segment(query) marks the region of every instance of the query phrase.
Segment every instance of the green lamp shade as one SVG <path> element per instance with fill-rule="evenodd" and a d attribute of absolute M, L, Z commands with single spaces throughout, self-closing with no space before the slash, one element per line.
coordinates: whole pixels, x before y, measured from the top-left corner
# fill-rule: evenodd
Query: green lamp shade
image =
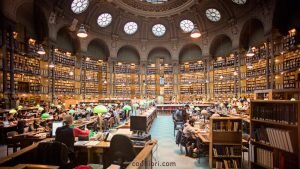
<path fill-rule="evenodd" d="M 123 108 L 123 110 L 128 110 L 126 111 L 131 110 L 131 106 L 127 105 L 126 104 Z"/>
<path fill-rule="evenodd" d="M 86 110 L 86 111 L 90 111 L 88 112 L 92 111 L 91 107 L 87 107 Z"/>
<path fill-rule="evenodd" d="M 18 112 L 14 109 L 11 109 L 9 112 L 9 114 L 16 114 Z"/>
<path fill-rule="evenodd" d="M 195 107 L 193 106 L 195 105 L 191 104 L 188 106 L 193 109 Z"/>
<path fill-rule="evenodd" d="M 138 106 L 139 108 L 139 104 L 135 103 L 134 102 L 133 107 L 137 108 Z"/>
<path fill-rule="evenodd" d="M 75 108 L 75 105 L 71 105 L 72 108 Z"/>
<path fill-rule="evenodd" d="M 295 98 L 291 98 L 291 101 L 296 101 L 296 99 Z"/>
<path fill-rule="evenodd" d="M 106 107 L 102 105 L 100 105 L 96 106 L 93 110 L 94 113 L 96 114 L 100 114 L 108 112 L 107 108 Z"/>
<path fill-rule="evenodd" d="M 75 110 L 69 110 L 69 114 L 74 114 L 75 112 Z"/>
<path fill-rule="evenodd" d="M 43 107 L 39 107 L 38 110 L 39 111 L 43 111 L 45 109 Z"/>
<path fill-rule="evenodd" d="M 194 110 L 199 111 L 201 109 L 199 107 L 195 107 Z"/>
<path fill-rule="evenodd" d="M 55 105 L 53 103 L 49 106 L 54 107 Z"/>
<path fill-rule="evenodd" d="M 39 108 L 41 106 L 38 104 L 35 106 Z"/>
<path fill-rule="evenodd" d="M 55 106 L 59 109 L 61 109 L 63 107 L 60 105 Z"/>
<path fill-rule="evenodd" d="M 111 108 L 113 106 L 110 104 L 108 104 L 108 107 Z"/>
<path fill-rule="evenodd" d="M 20 105 L 19 107 L 18 105 L 18 110 L 20 110 L 24 107 Z"/>
<path fill-rule="evenodd" d="M 49 113 L 43 113 L 41 116 L 41 118 L 46 119 L 44 118 L 49 118 L 50 117 Z"/>
<path fill-rule="evenodd" d="M 82 105 L 83 107 L 87 105 L 83 103 Z"/>
<path fill-rule="evenodd" d="M 140 104 L 141 106 L 145 105 L 145 101 L 141 101 Z"/>
<path fill-rule="evenodd" d="M 231 108 L 231 104 L 229 104 L 228 103 L 227 108 Z"/>

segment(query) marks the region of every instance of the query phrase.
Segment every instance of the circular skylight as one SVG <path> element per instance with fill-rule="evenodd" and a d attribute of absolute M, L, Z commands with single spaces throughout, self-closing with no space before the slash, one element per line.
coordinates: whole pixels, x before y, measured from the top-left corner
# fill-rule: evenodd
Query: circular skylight
<path fill-rule="evenodd" d="M 138 26 L 137 23 L 133 22 L 127 22 L 124 26 L 124 30 L 126 34 L 132 35 L 133 34 L 138 30 Z"/>
<path fill-rule="evenodd" d="M 165 26 L 161 24 L 157 24 L 153 26 L 152 29 L 153 34 L 158 37 L 163 36 L 165 34 L 166 30 Z"/>
<path fill-rule="evenodd" d="M 108 13 L 104 13 L 100 14 L 97 20 L 98 25 L 101 27 L 105 27 L 109 25 L 112 21 L 112 15 Z"/>
<path fill-rule="evenodd" d="M 210 8 L 206 10 L 206 15 L 209 20 L 215 22 L 219 21 L 221 19 L 221 15 L 219 11 L 218 10 L 213 8 Z"/>
<path fill-rule="evenodd" d="M 79 14 L 83 12 L 87 9 L 89 4 L 89 0 L 73 0 L 71 4 L 71 9 L 74 13 Z"/>
<path fill-rule="evenodd" d="M 241 5 L 246 3 L 246 0 L 231 0 L 235 3 Z"/>
<path fill-rule="evenodd" d="M 182 20 L 180 23 L 180 27 L 183 31 L 187 33 L 192 31 L 194 28 L 194 23 L 192 21 L 188 20 Z"/>

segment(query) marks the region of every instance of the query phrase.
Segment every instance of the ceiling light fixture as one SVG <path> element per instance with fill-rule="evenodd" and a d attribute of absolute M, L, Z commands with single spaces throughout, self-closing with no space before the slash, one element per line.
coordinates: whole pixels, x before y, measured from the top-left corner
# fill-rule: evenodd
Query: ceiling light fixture
<path fill-rule="evenodd" d="M 199 38 L 201 35 L 200 31 L 196 25 L 195 25 L 193 30 L 192 31 L 190 35 L 191 38 Z"/>
<path fill-rule="evenodd" d="M 234 76 L 237 76 L 238 74 L 237 70 L 236 72 L 235 70 L 233 73 Z"/>
<path fill-rule="evenodd" d="M 104 84 L 108 83 L 106 82 L 108 81 L 104 80 Z"/>
<path fill-rule="evenodd" d="M 249 69 L 253 69 L 253 65 L 250 63 L 248 64 L 247 65 L 248 70 Z"/>
<path fill-rule="evenodd" d="M 90 61 L 90 58 L 88 57 L 86 57 L 86 61 Z"/>
<path fill-rule="evenodd" d="M 73 76 L 74 74 L 73 70 L 72 72 L 71 70 L 69 73 L 70 76 Z"/>
<path fill-rule="evenodd" d="M 222 80 L 224 78 L 221 74 L 220 79 Z"/>
<path fill-rule="evenodd" d="M 249 49 L 246 54 L 246 56 L 251 57 L 255 55 L 255 53 L 254 53 L 252 48 L 250 46 Z"/>
<path fill-rule="evenodd" d="M 77 36 L 81 38 L 86 38 L 88 35 L 86 30 L 83 24 L 82 23 L 77 33 Z"/>
<path fill-rule="evenodd" d="M 47 54 L 46 53 L 41 43 L 38 48 L 38 49 L 37 53 L 41 55 Z"/>
<path fill-rule="evenodd" d="M 49 65 L 49 68 L 54 68 L 55 66 L 53 62 L 52 61 Z"/>

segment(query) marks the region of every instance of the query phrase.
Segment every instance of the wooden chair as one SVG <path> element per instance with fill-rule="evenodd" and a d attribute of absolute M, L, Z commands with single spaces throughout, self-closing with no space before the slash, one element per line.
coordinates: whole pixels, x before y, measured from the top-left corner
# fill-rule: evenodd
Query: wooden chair
<path fill-rule="evenodd" d="M 8 154 L 8 150 L 9 148 L 13 148 L 13 152 L 16 152 L 18 147 L 19 149 L 21 146 L 20 142 L 17 141 L 13 139 L 13 137 L 18 135 L 18 132 L 14 131 L 9 131 L 11 132 L 7 132 L 7 136 L 6 140 L 7 146 L 7 156 Z"/>

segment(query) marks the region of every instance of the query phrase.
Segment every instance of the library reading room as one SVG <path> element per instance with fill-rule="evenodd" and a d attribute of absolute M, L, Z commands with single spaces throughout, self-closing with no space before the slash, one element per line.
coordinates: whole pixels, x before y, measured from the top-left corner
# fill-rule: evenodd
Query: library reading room
<path fill-rule="evenodd" d="M 0 0 L 0 169 L 300 169 L 300 0 Z"/>

